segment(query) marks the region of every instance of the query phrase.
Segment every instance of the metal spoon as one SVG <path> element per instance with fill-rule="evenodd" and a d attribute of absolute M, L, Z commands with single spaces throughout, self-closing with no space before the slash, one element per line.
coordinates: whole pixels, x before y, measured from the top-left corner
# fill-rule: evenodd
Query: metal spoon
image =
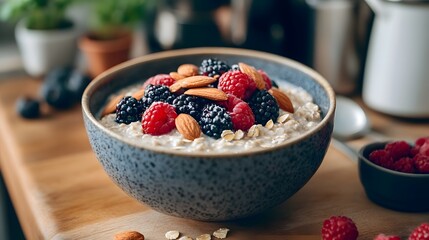
<path fill-rule="evenodd" d="M 361 137 L 369 133 L 370 129 L 370 123 L 369 119 L 364 111 L 357 103 L 350 99 L 342 96 L 336 96 L 336 111 L 334 119 L 334 125 L 332 143 L 336 148 L 344 153 L 351 159 L 357 159 L 357 151 L 343 141 L 348 140 L 355 138 Z"/>

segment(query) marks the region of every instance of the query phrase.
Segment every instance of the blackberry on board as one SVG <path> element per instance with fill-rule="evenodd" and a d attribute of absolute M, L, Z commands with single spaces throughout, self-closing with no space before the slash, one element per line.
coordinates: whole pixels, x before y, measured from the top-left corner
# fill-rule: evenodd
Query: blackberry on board
<path fill-rule="evenodd" d="M 149 107 L 152 103 L 158 101 L 167 103 L 172 104 L 174 99 L 177 97 L 171 92 L 167 86 L 161 85 L 154 85 L 150 84 L 146 87 L 144 96 L 142 99 L 145 109 Z"/>
<path fill-rule="evenodd" d="M 115 121 L 118 123 L 122 123 L 129 124 L 132 122 L 140 121 L 144 110 L 143 102 L 140 100 L 138 100 L 133 97 L 129 96 L 125 96 L 125 97 L 121 99 L 117 105 L 116 110 L 116 116 Z"/>
<path fill-rule="evenodd" d="M 188 95 L 182 94 L 173 100 L 173 105 L 176 109 L 177 114 L 184 113 L 191 115 L 194 119 L 198 121 L 199 120 L 204 106 L 210 102 L 210 100 L 209 100 L 195 96 Z"/>
<path fill-rule="evenodd" d="M 230 66 L 228 65 L 224 62 L 215 58 L 211 58 L 207 59 L 204 59 L 201 64 L 199 68 L 199 71 L 201 75 L 205 75 L 207 76 L 214 77 L 215 75 L 219 75 L 219 76 L 226 72 L 230 70 Z"/>
<path fill-rule="evenodd" d="M 199 122 L 201 129 L 204 134 L 217 139 L 221 137 L 221 133 L 225 130 L 232 130 L 233 126 L 231 118 L 226 109 L 220 106 L 213 103 L 208 103 L 203 109 Z"/>
<path fill-rule="evenodd" d="M 256 122 L 263 125 L 267 123 L 270 119 L 274 121 L 276 121 L 279 115 L 279 106 L 277 102 L 273 96 L 265 90 L 258 90 L 253 93 L 253 94 L 248 101 L 248 103 L 254 114 Z"/>

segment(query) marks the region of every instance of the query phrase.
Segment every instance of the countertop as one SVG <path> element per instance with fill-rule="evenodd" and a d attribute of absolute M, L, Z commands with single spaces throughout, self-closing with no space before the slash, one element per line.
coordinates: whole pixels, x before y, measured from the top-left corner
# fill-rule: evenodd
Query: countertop
<path fill-rule="evenodd" d="M 429 221 L 429 213 L 408 213 L 398 212 L 381 207 L 368 200 L 359 181 L 356 159 L 351 159 L 331 145 L 321 166 L 313 177 L 298 193 L 281 205 L 260 215 L 238 221 L 224 222 L 202 222 L 169 216 L 157 212 L 139 203 L 120 190 L 109 178 L 100 165 L 91 149 L 84 129 L 80 106 L 64 111 L 47 110 L 43 118 L 32 120 L 27 120 L 19 117 L 14 110 L 16 98 L 24 94 L 36 95 L 41 81 L 24 76 L 11 78 L 0 82 L 0 163 L 7 187 L 27 239 L 112 239 L 116 233 L 126 230 L 135 230 L 144 234 L 148 240 L 165 239 L 164 234 L 170 230 L 177 230 L 193 238 L 204 233 L 211 233 L 221 227 L 226 227 L 231 230 L 227 239 L 252 239 L 269 240 L 284 239 L 313 240 L 320 239 L 320 231 L 323 220 L 333 215 L 345 215 L 356 221 L 360 234 L 359 239 L 373 239 L 378 233 L 395 234 L 405 238 L 414 227 L 425 221 Z M 394 118 L 366 109 L 372 123 L 373 129 L 393 139 L 414 139 L 428 133 L 429 125 L 427 120 L 414 120 Z M 362 138 L 348 143 L 357 148 L 371 139 Z"/>

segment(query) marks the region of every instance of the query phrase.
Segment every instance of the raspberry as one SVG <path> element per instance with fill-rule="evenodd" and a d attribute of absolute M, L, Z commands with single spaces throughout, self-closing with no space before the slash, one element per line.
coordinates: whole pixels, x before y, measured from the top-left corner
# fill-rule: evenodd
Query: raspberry
<path fill-rule="evenodd" d="M 327 219 L 323 222 L 323 226 L 321 231 L 322 233 L 322 240 L 356 240 L 358 236 L 358 232 L 357 228 L 355 224 L 350 218 L 343 216 L 333 216 L 328 219 Z"/>
<path fill-rule="evenodd" d="M 272 89 L 272 84 L 271 80 L 265 71 L 264 71 L 260 69 L 258 71 L 262 76 L 265 82 L 266 88 L 268 91 L 271 87 Z"/>
<path fill-rule="evenodd" d="M 394 142 L 393 142 L 386 144 L 385 149 L 389 154 L 395 161 L 400 159 L 403 157 L 408 157 L 410 154 L 411 147 L 407 142 L 403 141 L 396 141 Z"/>
<path fill-rule="evenodd" d="M 231 94 L 228 94 L 228 99 L 226 102 L 226 107 L 229 114 L 230 114 L 234 130 L 239 130 L 247 131 L 255 122 L 255 118 L 253 113 L 251 109 L 247 103 Z"/>
<path fill-rule="evenodd" d="M 195 120 L 199 121 L 203 107 L 208 103 L 211 101 L 209 100 L 195 96 L 185 95 L 183 94 L 174 99 L 173 104 L 175 107 L 178 114 L 183 113 L 184 113 L 191 115 Z"/>
<path fill-rule="evenodd" d="M 170 75 L 166 74 L 158 74 L 156 75 L 151 77 L 143 84 L 143 88 L 145 88 L 150 84 L 154 85 L 158 85 L 171 86 L 175 81 Z"/>
<path fill-rule="evenodd" d="M 168 133 L 175 128 L 175 119 L 177 116 L 175 109 L 172 105 L 162 102 L 154 102 L 144 113 L 142 117 L 142 128 L 144 133 L 154 135 L 160 135 Z"/>
<path fill-rule="evenodd" d="M 376 240 L 401 240 L 401 238 L 399 236 L 389 235 L 380 234 L 378 235 L 373 239 Z"/>
<path fill-rule="evenodd" d="M 382 149 L 378 150 L 375 150 L 369 154 L 369 160 L 378 165 L 392 170 L 394 161 L 393 160 L 390 156 L 386 150 Z"/>
<path fill-rule="evenodd" d="M 429 140 L 426 140 L 426 142 L 420 146 L 419 153 L 425 155 L 425 156 L 429 156 Z"/>
<path fill-rule="evenodd" d="M 408 239 L 409 240 L 429 240 L 429 223 L 422 223 L 422 224 L 415 228 L 410 235 Z"/>
<path fill-rule="evenodd" d="M 414 156 L 413 161 L 414 159 L 414 165 L 417 173 L 429 173 L 429 156 L 422 154 L 421 153 Z"/>
<path fill-rule="evenodd" d="M 414 161 L 412 158 L 408 157 L 404 157 L 398 160 L 393 163 L 393 170 L 406 173 L 414 173 L 415 171 L 414 165 Z"/>
<path fill-rule="evenodd" d="M 172 93 L 170 91 L 168 87 L 163 85 L 154 85 L 150 84 L 146 87 L 144 96 L 142 99 L 143 103 L 146 108 L 150 106 L 153 102 L 162 101 L 160 102 L 165 102 L 171 104 L 172 104 L 176 96 Z"/>
<path fill-rule="evenodd" d="M 213 77 L 216 75 L 218 75 L 220 76 L 226 72 L 230 70 L 230 67 L 224 62 L 215 58 L 210 58 L 208 59 L 204 59 L 201 64 L 199 68 L 199 71 L 201 75 L 203 75 Z"/>
<path fill-rule="evenodd" d="M 220 76 L 218 86 L 219 90 L 220 89 L 226 93 L 231 94 L 241 99 L 248 99 L 252 94 L 256 88 L 255 82 L 247 75 L 239 71 L 230 71 Z"/>
<path fill-rule="evenodd" d="M 129 96 L 126 96 L 120 100 L 116 107 L 116 116 L 115 121 L 118 123 L 122 123 L 129 124 L 132 122 L 140 121 L 142 116 L 142 114 L 145 108 L 141 100 L 138 100 L 133 97 Z"/>
<path fill-rule="evenodd" d="M 261 91 L 258 90 L 251 96 L 248 102 L 248 103 L 254 114 L 257 123 L 265 125 L 270 119 L 274 121 L 276 121 L 279 115 L 279 107 L 277 102 L 274 97 L 265 90 L 261 90 Z"/>
<path fill-rule="evenodd" d="M 420 147 L 425 143 L 429 141 L 429 137 L 422 137 L 420 138 L 415 141 L 415 145 L 417 146 L 421 146 Z"/>
<path fill-rule="evenodd" d="M 216 139 L 221 137 L 221 133 L 225 130 L 230 130 L 234 128 L 232 123 L 231 116 L 227 112 L 225 108 L 220 106 L 213 103 L 208 103 L 203 109 L 199 123 L 204 134 L 211 137 L 216 138 Z"/>

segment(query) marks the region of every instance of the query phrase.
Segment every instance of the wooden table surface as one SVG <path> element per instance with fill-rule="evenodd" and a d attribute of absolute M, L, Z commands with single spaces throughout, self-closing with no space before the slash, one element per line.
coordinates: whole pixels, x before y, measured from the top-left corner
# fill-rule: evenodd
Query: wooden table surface
<path fill-rule="evenodd" d="M 377 233 L 397 234 L 405 238 L 414 227 L 424 221 L 429 221 L 429 213 L 402 213 L 383 208 L 368 200 L 359 181 L 356 162 L 331 146 L 320 168 L 309 182 L 297 194 L 281 205 L 260 215 L 238 221 L 228 222 L 202 222 L 173 217 L 158 213 L 132 199 L 120 190 L 107 176 L 91 150 L 83 125 L 80 106 L 61 112 L 49 111 L 44 118 L 33 120 L 26 120 L 18 116 L 14 109 L 16 100 L 20 95 L 27 94 L 36 95 L 39 89 L 40 81 L 23 77 L 0 82 L 0 150 L 1 168 L 6 184 L 27 239 L 113 239 L 115 233 L 126 230 L 136 230 L 144 234 L 148 240 L 164 239 L 165 232 L 176 229 L 192 238 L 204 233 L 211 233 L 222 226 L 231 229 L 227 239 L 253 239 L 266 240 L 289 239 L 320 239 L 320 231 L 323 220 L 333 215 L 346 215 L 357 223 L 360 234 L 359 239 L 372 239 Z M 374 129 L 393 138 L 415 138 L 428 133 L 429 125 L 427 120 L 415 121 L 393 118 L 367 110 L 371 118 Z M 366 138 L 350 142 L 355 147 L 361 146 L 367 139 Z"/>

